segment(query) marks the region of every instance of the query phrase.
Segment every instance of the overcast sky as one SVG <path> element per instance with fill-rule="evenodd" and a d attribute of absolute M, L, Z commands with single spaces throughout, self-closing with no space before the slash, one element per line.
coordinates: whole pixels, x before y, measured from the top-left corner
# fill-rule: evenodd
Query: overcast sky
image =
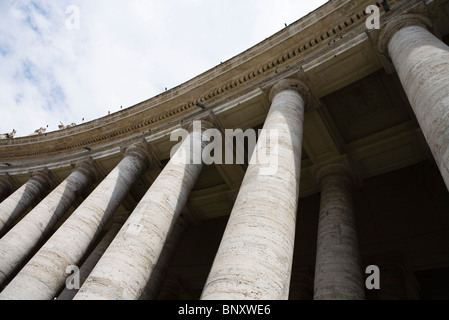
<path fill-rule="evenodd" d="M 328 1 L 324 0 L 83 0 L 0 0 L 0 133 L 11 132 L 14 128 L 18 131 L 16 136 L 26 136 L 41 127 L 49 126 L 47 132 L 58 130 L 59 120 L 66 124 L 87 122 L 120 110 L 121 105 L 126 108 L 148 99 L 164 91 L 183 83 L 247 49 L 282 29 L 285 23 L 291 24 Z"/>

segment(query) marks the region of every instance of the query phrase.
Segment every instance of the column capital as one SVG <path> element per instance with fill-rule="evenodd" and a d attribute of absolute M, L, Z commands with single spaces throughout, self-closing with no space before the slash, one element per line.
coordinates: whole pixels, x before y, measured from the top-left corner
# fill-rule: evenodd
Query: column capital
<path fill-rule="evenodd" d="M 338 176 L 342 178 L 347 183 L 357 188 L 361 187 L 362 183 L 362 180 L 357 172 L 354 167 L 348 155 L 344 155 L 339 157 L 313 166 L 309 169 L 311 173 L 315 178 L 317 182 L 320 186 L 322 188 L 328 177 L 334 176 Z"/>
<path fill-rule="evenodd" d="M 45 168 L 40 170 L 34 171 L 31 173 L 30 180 L 32 180 L 36 181 L 41 184 L 47 189 L 56 185 L 55 181 L 54 180 L 52 176 L 51 178 L 50 171 L 47 169 L 49 168 Z"/>
<path fill-rule="evenodd" d="M 306 106 L 310 103 L 312 95 L 311 90 L 309 86 L 305 81 L 295 78 L 286 78 L 279 81 L 272 86 L 269 91 L 269 101 L 272 102 L 276 95 L 282 91 L 291 90 L 298 92 L 304 100 Z"/>
<path fill-rule="evenodd" d="M 220 127 L 217 123 L 217 120 L 215 116 L 211 111 L 210 113 L 201 117 L 197 119 L 192 120 L 190 123 L 187 123 L 182 127 L 190 133 L 193 132 L 194 128 L 194 124 L 197 120 L 201 122 L 201 131 L 205 131 L 209 129 L 217 129 Z"/>
<path fill-rule="evenodd" d="M 433 26 L 432 20 L 426 16 L 422 14 L 416 13 L 409 13 L 407 14 L 400 15 L 390 21 L 384 26 L 378 37 L 377 44 L 379 53 L 385 55 L 389 57 L 388 46 L 390 41 L 395 34 L 397 32 L 403 28 L 410 26 L 420 26 L 429 30 L 431 30 Z"/>
<path fill-rule="evenodd" d="M 89 157 L 89 159 L 79 161 L 75 166 L 75 170 L 80 172 L 82 173 L 90 179 L 92 183 L 97 181 L 101 178 L 101 174 L 99 170 L 96 167 L 93 159 Z"/>
<path fill-rule="evenodd" d="M 223 133 L 224 135 L 224 131 L 218 123 L 217 119 L 215 118 L 214 114 L 210 114 L 205 116 L 198 119 L 193 120 L 192 122 L 188 123 L 184 126 L 184 129 L 191 133 L 195 131 L 196 127 L 195 128 L 195 123 L 200 122 L 201 124 L 201 134 L 203 135 L 207 130 L 212 129 L 216 129 Z M 209 136 L 206 137 L 210 140 Z"/>
<path fill-rule="evenodd" d="M 12 180 L 11 176 L 7 173 L 0 175 L 0 185 L 4 187 L 2 188 L 6 190 L 10 193 L 15 189 L 14 181 Z M 1 193 L 1 189 L 0 191 Z"/>
<path fill-rule="evenodd" d="M 199 122 L 201 122 L 201 131 L 205 131 L 209 129 L 213 129 L 217 127 L 214 124 L 214 123 L 207 119 L 198 119 L 191 122 L 191 123 L 186 126 L 186 130 L 190 133 L 192 133 L 194 130 L 194 123 L 198 121 Z"/>
<path fill-rule="evenodd" d="M 154 156 L 153 153 L 148 144 L 144 139 L 143 141 L 136 143 L 133 144 L 126 148 L 126 150 L 124 156 L 131 156 L 143 162 L 146 167 L 147 168 L 151 167 L 157 160 Z"/>

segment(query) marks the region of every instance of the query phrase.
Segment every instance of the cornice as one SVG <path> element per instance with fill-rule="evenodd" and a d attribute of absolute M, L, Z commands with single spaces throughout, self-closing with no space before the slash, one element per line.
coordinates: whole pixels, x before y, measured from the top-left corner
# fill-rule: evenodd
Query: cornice
<path fill-rule="evenodd" d="M 181 119 L 198 113 L 197 103 L 217 106 L 230 96 L 235 95 L 250 87 L 262 87 L 267 80 L 286 72 L 288 68 L 299 68 L 311 56 L 353 32 L 359 33 L 365 31 L 366 8 L 373 0 L 332 0 L 315 11 L 274 35 L 226 62 L 171 90 L 117 113 L 71 128 L 34 137 L 26 137 L 0 141 L 0 162 L 40 157 L 48 157 L 66 152 L 71 152 L 87 146 L 96 146 L 113 145 L 128 140 L 151 136 L 154 131 L 171 124 L 178 124 Z M 390 0 L 389 4 L 393 7 L 405 0 Z"/>

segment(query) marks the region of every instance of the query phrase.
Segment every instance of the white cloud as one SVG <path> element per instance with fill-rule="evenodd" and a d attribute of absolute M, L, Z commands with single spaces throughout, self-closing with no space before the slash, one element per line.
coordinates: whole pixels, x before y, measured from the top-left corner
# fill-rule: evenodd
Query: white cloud
<path fill-rule="evenodd" d="M 34 0 L 0 1 L 0 133 L 9 132 L 14 128 L 18 130 L 18 136 L 25 136 L 42 126 L 49 126 L 48 131 L 56 130 L 60 120 L 65 123 L 89 121 L 119 110 L 121 106 L 128 107 L 145 100 L 163 91 L 165 87 L 171 88 L 182 83 L 249 48 L 283 28 L 285 23 L 290 24 L 321 5 L 325 0 L 302 1 L 296 0 L 247 0 L 243 1 L 231 0 L 162 0 L 62 0 L 56 1 Z M 66 9 L 71 4 L 80 8 L 80 29 L 71 30 L 66 27 Z"/>

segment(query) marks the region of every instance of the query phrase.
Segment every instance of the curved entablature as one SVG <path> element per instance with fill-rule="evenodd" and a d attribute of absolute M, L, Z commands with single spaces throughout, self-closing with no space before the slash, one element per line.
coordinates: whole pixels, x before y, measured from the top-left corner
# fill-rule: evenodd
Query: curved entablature
<path fill-rule="evenodd" d="M 18 161 L 25 165 L 28 159 L 34 162 L 43 157 L 56 156 L 62 153 L 78 153 L 81 148 L 95 146 L 96 150 L 115 147 L 122 147 L 125 141 L 136 141 L 144 136 L 151 140 L 155 132 L 160 131 L 168 125 L 179 124 L 182 120 L 198 114 L 198 102 L 212 110 L 236 97 L 262 87 L 276 80 L 300 71 L 302 66 L 320 54 L 321 49 L 328 50 L 329 46 L 337 46 L 346 39 L 364 32 L 366 16 L 365 8 L 373 2 L 368 0 L 346 1 L 339 0 L 329 2 L 307 16 L 248 50 L 220 65 L 177 87 L 134 106 L 111 115 L 71 128 L 57 132 L 52 132 L 41 135 L 0 141 L 0 163 Z M 389 0 L 390 7 L 394 7 L 400 0 Z M 380 1 L 376 4 L 381 7 Z"/>

